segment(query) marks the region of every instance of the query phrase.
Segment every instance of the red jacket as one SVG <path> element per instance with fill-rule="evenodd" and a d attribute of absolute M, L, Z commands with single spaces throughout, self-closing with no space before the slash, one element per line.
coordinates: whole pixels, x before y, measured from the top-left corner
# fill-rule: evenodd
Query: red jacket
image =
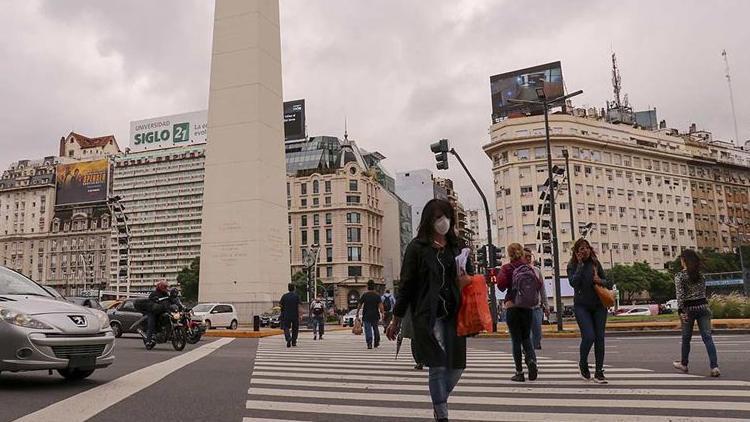
<path fill-rule="evenodd" d="M 499 274 L 497 278 L 497 286 L 500 291 L 508 290 L 508 293 L 506 294 L 505 301 L 513 301 L 516 293 L 514 289 L 512 289 L 512 278 L 514 270 L 524 263 L 519 259 L 505 264 L 500 268 Z"/>

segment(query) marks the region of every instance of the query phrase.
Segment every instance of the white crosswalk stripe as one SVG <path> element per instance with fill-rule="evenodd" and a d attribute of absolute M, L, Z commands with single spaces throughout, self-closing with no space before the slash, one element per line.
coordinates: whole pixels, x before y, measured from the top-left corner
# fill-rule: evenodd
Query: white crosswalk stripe
<path fill-rule="evenodd" d="M 467 354 L 467 368 L 449 401 L 451 420 L 480 421 L 687 421 L 745 421 L 750 419 L 750 382 L 707 378 L 679 373 L 657 373 L 647 369 L 605 367 L 609 385 L 597 385 L 581 379 L 575 361 L 539 357 L 540 376 L 536 382 L 514 383 L 509 378 L 515 373 L 512 358 L 508 353 L 470 349 Z M 432 410 L 427 384 L 427 370 L 415 371 L 407 339 L 396 361 L 394 343 L 386 341 L 377 349 L 367 350 L 362 338 L 343 332 L 332 332 L 322 341 L 300 340 L 300 347 L 287 348 L 282 338 L 272 337 L 260 341 L 251 378 L 244 422 L 265 421 L 324 421 L 379 420 L 397 421 L 432 420 Z"/>

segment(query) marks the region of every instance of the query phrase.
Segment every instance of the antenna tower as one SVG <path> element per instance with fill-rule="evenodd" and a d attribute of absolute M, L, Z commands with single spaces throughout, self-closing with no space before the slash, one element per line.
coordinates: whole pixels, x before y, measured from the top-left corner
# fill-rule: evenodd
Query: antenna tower
<path fill-rule="evenodd" d="M 722 56 L 725 63 L 725 75 L 727 82 L 729 90 L 729 95 L 734 127 L 735 141 L 735 145 L 739 146 L 740 140 L 738 134 L 737 122 L 734 102 L 733 97 L 733 91 L 731 82 L 730 71 L 726 50 L 722 50 Z"/>
<path fill-rule="evenodd" d="M 613 108 L 620 109 L 622 106 L 620 94 L 621 92 L 621 77 L 617 66 L 616 55 L 613 51 L 612 56 L 612 81 L 615 99 L 615 103 Z"/>

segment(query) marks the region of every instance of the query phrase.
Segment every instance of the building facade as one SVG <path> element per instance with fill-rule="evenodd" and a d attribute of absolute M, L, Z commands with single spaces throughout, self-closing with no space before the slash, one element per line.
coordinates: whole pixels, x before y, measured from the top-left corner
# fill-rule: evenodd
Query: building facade
<path fill-rule="evenodd" d="M 568 261 L 573 240 L 571 228 L 580 236 L 582 228 L 588 228 L 588 237 L 606 269 L 617 263 L 647 262 L 656 268 L 662 268 L 685 248 L 706 247 L 729 250 L 737 243 L 732 240 L 750 234 L 750 206 L 747 202 L 750 158 L 747 151 L 712 141 L 709 137 L 699 138 L 696 133 L 682 134 L 670 129 L 648 131 L 610 123 L 594 118 L 555 114 L 550 116 L 550 132 L 554 164 L 565 167 L 563 150 L 567 150 L 570 158 L 572 206 L 568 201 L 567 180 L 560 180 L 556 200 L 561 264 Z M 547 175 L 543 116 L 507 119 L 492 126 L 490 143 L 483 148 L 492 160 L 496 200 L 499 248 L 515 242 L 550 252 L 539 227 L 540 194 L 544 192 Z M 544 255 L 545 270 L 551 273 L 551 255 Z"/>
<path fill-rule="evenodd" d="M 397 173 L 396 180 L 396 194 L 411 206 L 412 237 L 416 237 L 419 226 L 422 211 L 426 203 L 432 199 L 448 199 L 448 195 L 445 188 L 440 186 L 430 170 L 424 169 L 420 169 L 410 171 Z"/>
<path fill-rule="evenodd" d="M 449 201 L 454 209 L 454 214 L 452 218 L 455 222 L 456 233 L 460 240 L 464 241 L 464 244 L 473 249 L 475 233 L 471 229 L 467 218 L 467 214 L 463 204 L 459 201 L 457 192 L 455 191 L 452 179 L 442 178 L 435 178 L 436 184 L 445 190 L 448 202 Z"/>
<path fill-rule="evenodd" d="M 129 280 L 131 293 L 145 293 L 151 291 L 156 282 L 164 280 L 173 285 L 180 270 L 190 265 L 191 260 L 200 255 L 205 149 L 203 144 L 185 146 L 121 154 L 114 157 L 112 196 L 119 197 L 128 217 L 129 239 Z M 127 289 L 127 279 L 117 275 L 117 244 L 114 232 L 111 244 L 111 264 L 110 283 L 118 292 Z"/>
<path fill-rule="evenodd" d="M 327 297 L 334 297 L 335 308 L 344 310 L 355 307 L 369 280 L 375 281 L 381 291 L 400 272 L 401 228 L 399 205 L 395 197 L 380 184 L 372 161 L 375 153 L 363 152 L 353 141 L 331 137 L 313 137 L 308 140 L 287 144 L 287 189 L 290 256 L 292 274 L 305 270 L 305 257 L 318 249 L 318 261 L 313 272 L 324 286 Z"/>

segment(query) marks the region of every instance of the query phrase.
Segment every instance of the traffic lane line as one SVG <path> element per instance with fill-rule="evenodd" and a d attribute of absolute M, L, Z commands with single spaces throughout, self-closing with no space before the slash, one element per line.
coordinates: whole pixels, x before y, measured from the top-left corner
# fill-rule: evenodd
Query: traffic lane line
<path fill-rule="evenodd" d="M 55 422 L 64 421 L 68 422 L 83 421 L 91 418 L 111 406 L 125 399 L 143 389 L 159 381 L 171 373 L 210 354 L 219 348 L 233 341 L 231 338 L 222 338 L 162 362 L 141 369 L 135 372 L 116 379 L 105 384 L 88 390 L 20 418 L 14 422 Z"/>

